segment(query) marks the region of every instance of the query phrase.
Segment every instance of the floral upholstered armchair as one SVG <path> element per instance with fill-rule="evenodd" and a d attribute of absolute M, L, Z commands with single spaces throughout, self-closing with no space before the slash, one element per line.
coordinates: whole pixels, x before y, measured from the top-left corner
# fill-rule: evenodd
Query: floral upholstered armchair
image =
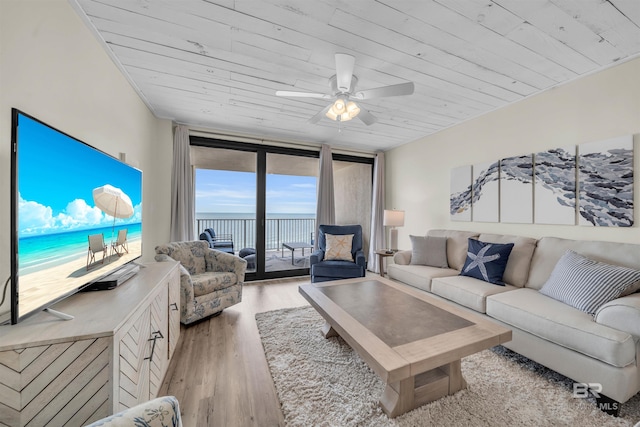
<path fill-rule="evenodd" d="M 85 427 L 182 427 L 179 405 L 177 399 L 172 396 L 163 396 L 143 403 L 90 424 Z"/>
<path fill-rule="evenodd" d="M 156 254 L 155 258 L 158 262 L 175 260 L 180 262 L 180 285 L 181 289 L 180 308 L 181 322 L 186 325 L 209 316 L 219 314 L 224 309 L 240 302 L 242 298 L 242 288 L 244 281 L 247 262 L 243 259 L 234 255 L 209 248 L 207 241 L 187 241 L 183 242 L 173 242 L 155 247 Z"/>

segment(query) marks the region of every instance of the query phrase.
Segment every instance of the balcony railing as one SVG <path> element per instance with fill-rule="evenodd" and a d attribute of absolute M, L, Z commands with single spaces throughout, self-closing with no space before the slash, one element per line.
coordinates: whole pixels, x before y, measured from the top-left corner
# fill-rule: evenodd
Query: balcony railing
<path fill-rule="evenodd" d="M 304 242 L 311 243 L 315 229 L 316 222 L 314 218 L 293 219 L 287 218 L 274 218 L 266 220 L 265 228 L 266 238 L 266 250 L 276 250 L 282 248 L 282 243 L 289 242 Z M 256 240 L 256 219 L 222 219 L 197 219 L 197 233 L 198 235 L 208 228 L 212 228 L 217 235 L 232 235 L 234 246 L 236 252 L 243 248 L 249 247 L 254 248 Z"/>

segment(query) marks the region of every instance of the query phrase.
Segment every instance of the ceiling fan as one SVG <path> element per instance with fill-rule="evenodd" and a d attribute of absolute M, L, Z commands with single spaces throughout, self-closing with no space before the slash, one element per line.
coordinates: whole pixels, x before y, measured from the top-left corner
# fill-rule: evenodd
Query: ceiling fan
<path fill-rule="evenodd" d="M 336 74 L 330 77 L 331 93 L 325 94 L 321 93 L 286 91 L 277 91 L 275 96 L 288 97 L 302 97 L 330 99 L 336 100 L 308 120 L 311 123 L 316 123 L 324 116 L 336 121 L 347 121 L 357 117 L 367 125 L 375 123 L 377 119 L 370 112 L 360 108 L 355 101 L 394 96 L 411 95 L 414 91 L 414 83 L 410 82 L 359 91 L 356 92 L 357 78 L 353 73 L 355 59 L 352 55 L 337 53 L 335 57 L 336 65 Z"/>

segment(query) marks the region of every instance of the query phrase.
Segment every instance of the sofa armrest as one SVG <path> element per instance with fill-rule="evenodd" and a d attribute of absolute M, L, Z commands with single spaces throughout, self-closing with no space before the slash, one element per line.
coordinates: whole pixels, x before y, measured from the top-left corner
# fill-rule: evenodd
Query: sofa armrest
<path fill-rule="evenodd" d="M 636 339 L 640 339 L 640 293 L 636 293 L 610 301 L 599 308 L 594 316 L 594 320 L 598 323 L 633 335 Z"/>
<path fill-rule="evenodd" d="M 354 260 L 356 264 L 362 267 L 366 270 L 367 266 L 366 265 L 366 260 L 363 249 L 356 252 L 355 256 L 355 260 Z"/>
<path fill-rule="evenodd" d="M 177 261 L 169 256 L 165 254 L 157 254 L 155 255 L 155 259 L 158 263 L 159 262 Z"/>
<path fill-rule="evenodd" d="M 317 250 L 310 255 L 310 266 L 316 264 L 320 262 L 324 259 L 324 251 L 320 250 Z"/>
<path fill-rule="evenodd" d="M 238 283 L 244 283 L 245 275 L 247 265 L 247 261 L 244 259 L 232 254 L 213 249 L 205 250 L 206 271 L 219 272 L 231 272 L 236 274 L 238 279 Z"/>
<path fill-rule="evenodd" d="M 172 396 L 163 396 L 140 404 L 90 424 L 85 427 L 96 427 L 100 426 L 109 427 L 120 427 L 129 426 L 133 427 L 145 425 L 169 425 L 177 427 L 181 427 L 182 425 L 178 400 Z"/>
<path fill-rule="evenodd" d="M 409 265 L 411 261 L 412 251 L 408 250 L 403 250 L 395 253 L 393 260 L 395 264 L 404 265 Z"/>

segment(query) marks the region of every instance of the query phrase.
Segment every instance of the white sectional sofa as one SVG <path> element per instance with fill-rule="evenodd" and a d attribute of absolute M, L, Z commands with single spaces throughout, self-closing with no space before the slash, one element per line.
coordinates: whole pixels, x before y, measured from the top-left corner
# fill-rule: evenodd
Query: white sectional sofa
<path fill-rule="evenodd" d="M 512 329 L 514 338 L 504 346 L 560 373 L 579 383 L 592 384 L 592 390 L 601 395 L 598 402 L 601 409 L 616 414 L 622 404 L 640 391 L 640 370 L 638 364 L 640 352 L 640 292 L 615 299 L 603 305 L 592 315 L 538 292 L 548 280 L 556 264 L 568 249 L 594 260 L 640 270 L 640 245 L 593 241 L 584 241 L 545 237 L 538 239 L 516 236 L 488 234 L 449 230 L 430 230 L 426 236 L 445 237 L 449 269 L 411 264 L 412 251 L 401 251 L 395 254 L 393 263 L 388 266 L 389 277 L 489 317 Z M 466 259 L 469 238 L 492 243 L 514 243 L 503 277 L 506 286 L 500 286 L 471 277 L 459 275 Z"/>

